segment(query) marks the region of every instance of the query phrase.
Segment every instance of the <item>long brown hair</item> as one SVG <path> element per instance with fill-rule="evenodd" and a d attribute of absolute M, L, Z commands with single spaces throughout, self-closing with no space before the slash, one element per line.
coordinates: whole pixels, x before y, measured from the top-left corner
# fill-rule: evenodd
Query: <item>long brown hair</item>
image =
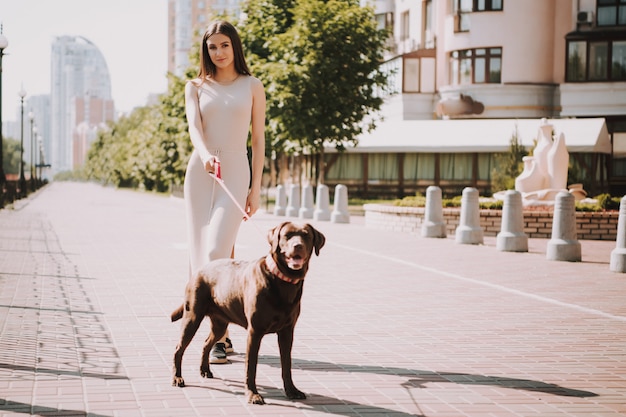
<path fill-rule="evenodd" d="M 216 73 L 216 67 L 210 58 L 207 43 L 208 38 L 213 35 L 218 33 L 228 36 L 230 39 L 234 54 L 234 62 L 236 73 L 243 75 L 251 75 L 246 63 L 241 40 L 236 29 L 230 22 L 219 20 L 214 22 L 209 26 L 202 39 L 200 53 L 200 69 L 197 77 L 202 81 L 208 77 L 213 78 Z"/>

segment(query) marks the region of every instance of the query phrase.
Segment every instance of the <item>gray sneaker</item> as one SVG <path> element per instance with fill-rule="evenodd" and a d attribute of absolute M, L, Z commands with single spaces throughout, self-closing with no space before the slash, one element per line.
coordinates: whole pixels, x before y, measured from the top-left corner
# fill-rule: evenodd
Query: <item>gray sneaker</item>
<path fill-rule="evenodd" d="M 210 353 L 210 364 L 223 364 L 228 362 L 226 351 L 226 347 L 224 343 L 217 343 L 212 349 Z"/>

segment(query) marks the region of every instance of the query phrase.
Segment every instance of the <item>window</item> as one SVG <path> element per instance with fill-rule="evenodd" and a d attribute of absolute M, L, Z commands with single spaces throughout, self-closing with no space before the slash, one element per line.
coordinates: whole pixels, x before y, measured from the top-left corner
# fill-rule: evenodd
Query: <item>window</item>
<path fill-rule="evenodd" d="M 626 80 L 626 41 L 614 41 L 613 44 L 612 52 L 611 69 L 612 79 L 622 81 Z"/>
<path fill-rule="evenodd" d="M 427 0 L 423 5 L 423 22 L 424 20 L 422 37 L 424 40 L 424 46 L 427 48 L 435 48 L 434 13 L 433 7 L 432 0 Z"/>
<path fill-rule="evenodd" d="M 413 181 L 426 180 L 435 180 L 435 154 L 429 153 L 407 153 L 404 158 L 403 180 Z"/>
<path fill-rule="evenodd" d="M 605 81 L 626 81 L 626 40 L 611 40 L 597 41 L 574 40 L 568 41 L 567 50 L 566 82 L 579 82 L 592 81 L 596 82 Z"/>
<path fill-rule="evenodd" d="M 400 39 L 403 40 L 409 39 L 410 35 L 410 16 L 409 11 L 408 11 L 401 13 L 401 28 Z"/>
<path fill-rule="evenodd" d="M 566 79 L 569 81 L 585 81 L 586 65 L 586 42 L 582 41 L 568 43 L 568 51 L 567 74 Z"/>
<path fill-rule="evenodd" d="M 465 51 L 460 51 L 459 56 L 459 84 L 472 84 L 472 50 L 467 50 Z"/>
<path fill-rule="evenodd" d="M 454 0 L 454 13 L 467 12 L 494 11 L 503 11 L 503 0 Z"/>
<path fill-rule="evenodd" d="M 395 43 L 393 39 L 393 33 L 394 29 L 393 25 L 394 17 L 393 13 L 389 12 L 388 13 L 376 14 L 375 16 L 377 27 L 378 29 L 387 31 L 388 35 L 386 46 L 395 51 Z"/>
<path fill-rule="evenodd" d="M 473 175 L 473 155 L 464 153 L 450 154 L 442 153 L 440 156 L 440 178 L 443 180 L 457 181 L 462 180 L 460 181 L 471 179 Z"/>
<path fill-rule="evenodd" d="M 426 31 L 429 32 L 433 32 L 434 23 L 433 20 L 434 20 L 433 15 L 433 7 L 432 0 L 427 0 L 424 5 L 424 18 L 425 22 L 424 26 Z"/>
<path fill-rule="evenodd" d="M 626 25 L 626 0 L 598 0 L 597 5 L 597 26 L 622 26 Z"/>
<path fill-rule="evenodd" d="M 469 31 L 469 14 L 472 10 L 472 0 L 455 0 L 454 3 L 455 25 L 455 31 L 460 32 L 464 32 Z"/>
<path fill-rule="evenodd" d="M 450 64 L 450 84 L 454 85 L 492 83 L 501 83 L 501 70 L 502 48 L 478 48 L 451 52 Z"/>
<path fill-rule="evenodd" d="M 589 80 L 593 81 L 606 80 L 608 77 L 608 42 L 594 42 L 589 44 Z"/>
<path fill-rule="evenodd" d="M 393 31 L 393 13 L 389 12 L 388 13 L 378 14 L 374 15 L 377 23 L 377 28 L 380 29 L 387 29 L 391 31 Z"/>
<path fill-rule="evenodd" d="M 368 181 L 387 180 L 398 180 L 398 159 L 397 154 L 387 153 L 375 154 L 373 153 L 368 156 Z"/>
<path fill-rule="evenodd" d="M 473 11 L 501 11 L 503 8 L 503 0 L 474 0 Z"/>
<path fill-rule="evenodd" d="M 466 32 L 470 30 L 469 14 L 472 12 L 499 11 L 503 11 L 503 0 L 453 0 L 453 10 L 455 18 L 454 29 L 457 32 Z"/>

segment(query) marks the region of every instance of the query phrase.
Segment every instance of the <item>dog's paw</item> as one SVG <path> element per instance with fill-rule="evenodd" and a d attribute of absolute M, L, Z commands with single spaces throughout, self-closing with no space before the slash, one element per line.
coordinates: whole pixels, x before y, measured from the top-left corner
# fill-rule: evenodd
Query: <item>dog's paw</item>
<path fill-rule="evenodd" d="M 285 391 L 287 397 L 292 400 L 301 400 L 306 399 L 306 395 L 302 392 L 297 389 L 298 388 L 293 387 L 292 389 L 286 390 Z"/>
<path fill-rule="evenodd" d="M 174 376 L 172 382 L 172 386 L 180 387 L 184 387 L 185 385 L 184 379 L 182 377 L 178 377 Z"/>
<path fill-rule="evenodd" d="M 200 374 L 202 378 L 213 378 L 213 375 L 209 368 L 204 368 L 206 369 L 201 368 L 200 370 Z"/>
<path fill-rule="evenodd" d="M 249 404 L 256 404 L 261 405 L 265 404 L 265 402 L 263 398 L 260 394 L 256 393 L 248 392 L 247 395 L 247 400 Z"/>

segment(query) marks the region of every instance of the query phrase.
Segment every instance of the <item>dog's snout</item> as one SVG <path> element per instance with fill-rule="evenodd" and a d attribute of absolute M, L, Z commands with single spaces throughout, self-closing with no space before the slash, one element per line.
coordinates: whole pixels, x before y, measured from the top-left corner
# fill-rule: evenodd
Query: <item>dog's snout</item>
<path fill-rule="evenodd" d="M 305 247 L 305 243 L 302 237 L 300 236 L 294 236 L 296 237 L 292 237 L 289 241 L 289 244 L 290 248 L 295 249 L 302 249 Z"/>

